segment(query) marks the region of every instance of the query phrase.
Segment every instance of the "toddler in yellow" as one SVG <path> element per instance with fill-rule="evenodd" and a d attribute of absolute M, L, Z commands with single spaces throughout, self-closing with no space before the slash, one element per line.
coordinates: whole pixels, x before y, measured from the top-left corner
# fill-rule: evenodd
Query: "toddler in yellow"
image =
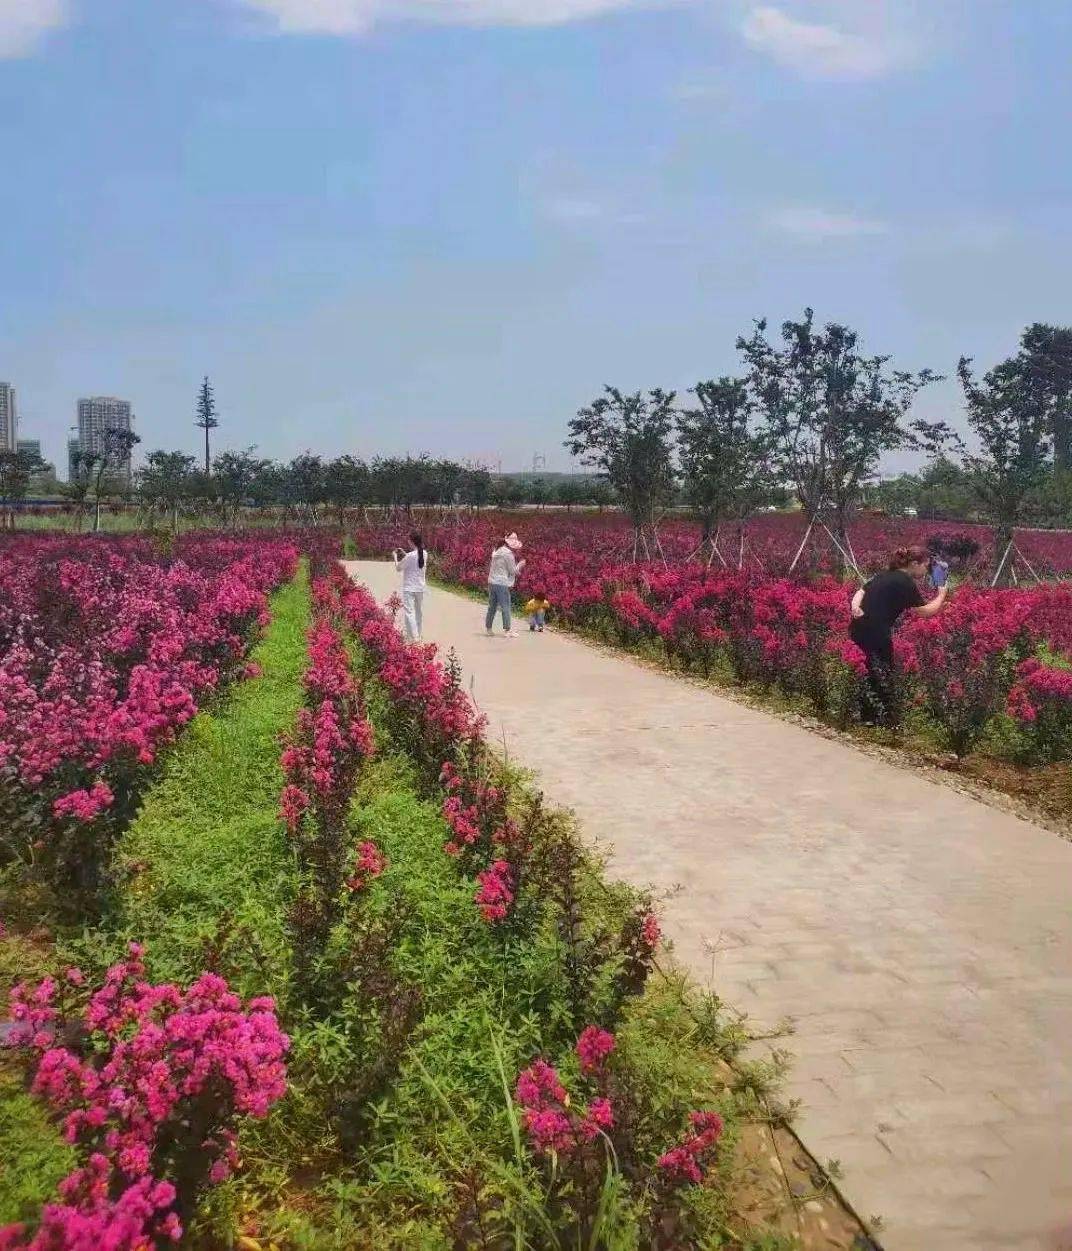
<path fill-rule="evenodd" d="M 529 617 L 529 624 L 530 632 L 544 632 L 546 616 L 550 603 L 543 591 L 535 593 L 531 599 L 524 606 L 524 610 Z"/>

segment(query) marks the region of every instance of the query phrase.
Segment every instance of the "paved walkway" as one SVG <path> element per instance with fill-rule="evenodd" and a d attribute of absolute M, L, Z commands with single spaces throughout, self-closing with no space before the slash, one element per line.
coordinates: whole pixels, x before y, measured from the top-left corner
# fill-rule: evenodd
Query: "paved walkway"
<path fill-rule="evenodd" d="M 880 1214 L 887 1251 L 1033 1251 L 1050 1245 L 1045 1233 L 1072 1216 L 1072 843 L 949 789 L 702 689 L 554 633 L 487 639 L 477 603 L 430 589 L 425 614 L 428 639 L 455 649 L 477 701 L 510 755 L 536 770 L 550 798 L 575 809 L 586 832 L 611 847 L 614 871 L 637 884 L 683 888 L 666 904 L 666 929 L 680 958 L 758 1025 L 793 1016 L 797 1031 L 787 1044 L 797 1057 L 788 1093 L 804 1102 L 798 1130 L 816 1157 L 842 1161 L 845 1192 L 863 1215 Z M 391 566 L 356 562 L 348 567 L 382 599 L 397 586 Z"/>

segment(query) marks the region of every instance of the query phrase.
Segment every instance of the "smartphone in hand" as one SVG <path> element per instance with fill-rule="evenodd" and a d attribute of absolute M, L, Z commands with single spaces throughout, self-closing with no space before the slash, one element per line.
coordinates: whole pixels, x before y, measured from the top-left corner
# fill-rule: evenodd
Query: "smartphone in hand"
<path fill-rule="evenodd" d="M 949 572 L 949 566 L 945 562 L 938 560 L 933 560 L 931 564 L 929 577 L 932 585 L 936 588 L 941 588 L 947 584 Z"/>

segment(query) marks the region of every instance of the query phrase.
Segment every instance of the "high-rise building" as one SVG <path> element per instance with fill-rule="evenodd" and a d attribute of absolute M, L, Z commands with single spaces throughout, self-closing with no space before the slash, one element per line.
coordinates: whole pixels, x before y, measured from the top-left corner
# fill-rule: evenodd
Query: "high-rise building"
<path fill-rule="evenodd" d="M 15 387 L 6 382 L 0 382 L 0 451 L 17 451 L 17 433 L 18 429 L 16 395 Z"/>
<path fill-rule="evenodd" d="M 128 431 L 132 430 L 133 414 L 130 402 L 112 397 L 92 397 L 79 399 L 77 407 L 79 437 L 78 441 L 81 452 L 97 457 L 105 456 L 107 450 L 105 432 L 114 429 Z M 114 471 L 129 480 L 131 476 L 131 459 L 129 454 L 122 463 L 114 467 Z"/>
<path fill-rule="evenodd" d="M 39 459 L 41 458 L 41 444 L 39 439 L 18 439 L 16 449 L 19 453 L 23 453 L 31 455 Z"/>
<path fill-rule="evenodd" d="M 78 460 L 81 451 L 79 438 L 68 438 L 67 445 L 67 467 L 68 465 L 67 478 L 68 482 L 74 482 L 80 471 Z"/>

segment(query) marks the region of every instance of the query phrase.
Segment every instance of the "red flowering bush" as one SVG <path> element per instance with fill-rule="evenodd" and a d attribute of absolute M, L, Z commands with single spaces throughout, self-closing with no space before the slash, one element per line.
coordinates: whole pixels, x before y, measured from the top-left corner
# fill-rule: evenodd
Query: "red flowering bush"
<path fill-rule="evenodd" d="M 522 577 L 524 587 L 545 589 L 563 625 L 590 631 L 621 645 L 660 648 L 670 663 L 705 675 L 728 671 L 733 679 L 801 701 L 817 716 L 845 728 L 856 718 L 863 677 L 862 656 L 848 638 L 851 587 L 828 575 L 837 569 L 833 544 L 817 538 L 791 577 L 790 568 L 804 534 L 805 520 L 791 516 L 763 517 L 750 522 L 732 561 L 721 547 L 706 563 L 695 560 L 699 534 L 691 523 L 671 519 L 660 531 L 665 560 L 632 562 L 629 529 L 621 517 L 527 514 L 507 526 L 524 530 L 527 564 Z M 1016 666 L 1040 643 L 1058 655 L 1072 656 L 1072 584 L 1066 582 L 1005 590 L 959 587 L 944 613 L 928 621 L 905 619 L 896 653 L 905 663 L 894 677 L 898 703 L 925 711 L 946 745 L 959 755 L 978 745 L 1004 709 Z M 864 517 L 853 524 L 854 551 L 863 569 L 883 568 L 890 550 L 907 542 L 930 542 L 934 550 L 956 550 L 960 573 L 983 572 L 992 558 L 992 537 L 984 527 L 963 526 L 954 534 L 946 526 Z M 485 586 L 491 538 L 503 530 L 503 518 L 483 513 L 461 522 L 423 527 L 442 577 L 475 590 Z M 1025 532 L 1016 541 L 1034 569 L 1052 574 L 1072 572 L 1072 541 L 1065 535 Z M 382 528 L 366 527 L 355 534 L 357 548 L 377 555 L 401 537 L 387 521 Z"/>
<path fill-rule="evenodd" d="M 62 1118 L 66 1139 L 79 1147 L 86 1161 L 60 1185 L 61 1202 L 46 1206 L 38 1231 L 31 1236 L 18 1227 L 0 1232 L 0 1247 L 38 1250 L 105 1246 L 140 1251 L 163 1239 L 177 1241 L 200 1190 L 223 1181 L 238 1164 L 235 1129 L 242 1116 L 263 1117 L 285 1092 L 287 1036 L 280 1031 L 272 999 L 254 999 L 244 1007 L 219 976 L 205 972 L 185 992 L 170 984 L 154 985 L 146 980 L 142 948 L 132 943 L 128 958 L 109 969 L 105 981 L 76 1015 L 68 1005 L 83 976 L 71 969 L 63 985 L 48 977 L 33 989 L 19 985 L 12 994 L 12 1013 L 17 1027 L 11 1045 L 32 1049 L 39 1057 L 31 1089 Z"/>
<path fill-rule="evenodd" d="M 1007 712 L 1017 723 L 1023 744 L 1023 755 L 1030 763 L 1049 763 L 1072 759 L 1072 669 L 1046 663 L 1032 656 L 1017 666 L 1015 682 L 1008 695 Z"/>
<path fill-rule="evenodd" d="M 120 821 L 131 809 L 145 772 L 220 683 L 242 674 L 244 655 L 255 630 L 267 621 L 267 594 L 295 571 L 298 553 L 290 543 L 262 539 L 224 542 L 213 539 L 187 542 L 181 559 L 163 560 L 142 540 L 51 539 L 21 538 L 0 543 L 0 778 L 28 818 L 23 824 L 36 867 L 68 894 L 77 886 L 92 895 L 109 846 L 100 824 Z"/>
<path fill-rule="evenodd" d="M 313 584 L 315 621 L 308 635 L 308 664 L 303 678 L 306 706 L 298 711 L 295 729 L 285 737 L 281 760 L 285 782 L 280 801 L 280 815 L 287 828 L 296 854 L 301 884 L 290 914 L 298 993 L 307 999 L 320 997 L 336 979 L 328 972 L 323 979 L 316 972 L 332 931 L 344 915 L 348 893 L 352 897 L 383 872 L 386 864 L 375 845 L 367 841 L 358 846 L 356 866 L 348 873 L 349 811 L 359 772 L 374 750 L 374 733 L 365 712 L 345 641 L 330 614 L 336 603 L 330 582 L 320 579 Z"/>

